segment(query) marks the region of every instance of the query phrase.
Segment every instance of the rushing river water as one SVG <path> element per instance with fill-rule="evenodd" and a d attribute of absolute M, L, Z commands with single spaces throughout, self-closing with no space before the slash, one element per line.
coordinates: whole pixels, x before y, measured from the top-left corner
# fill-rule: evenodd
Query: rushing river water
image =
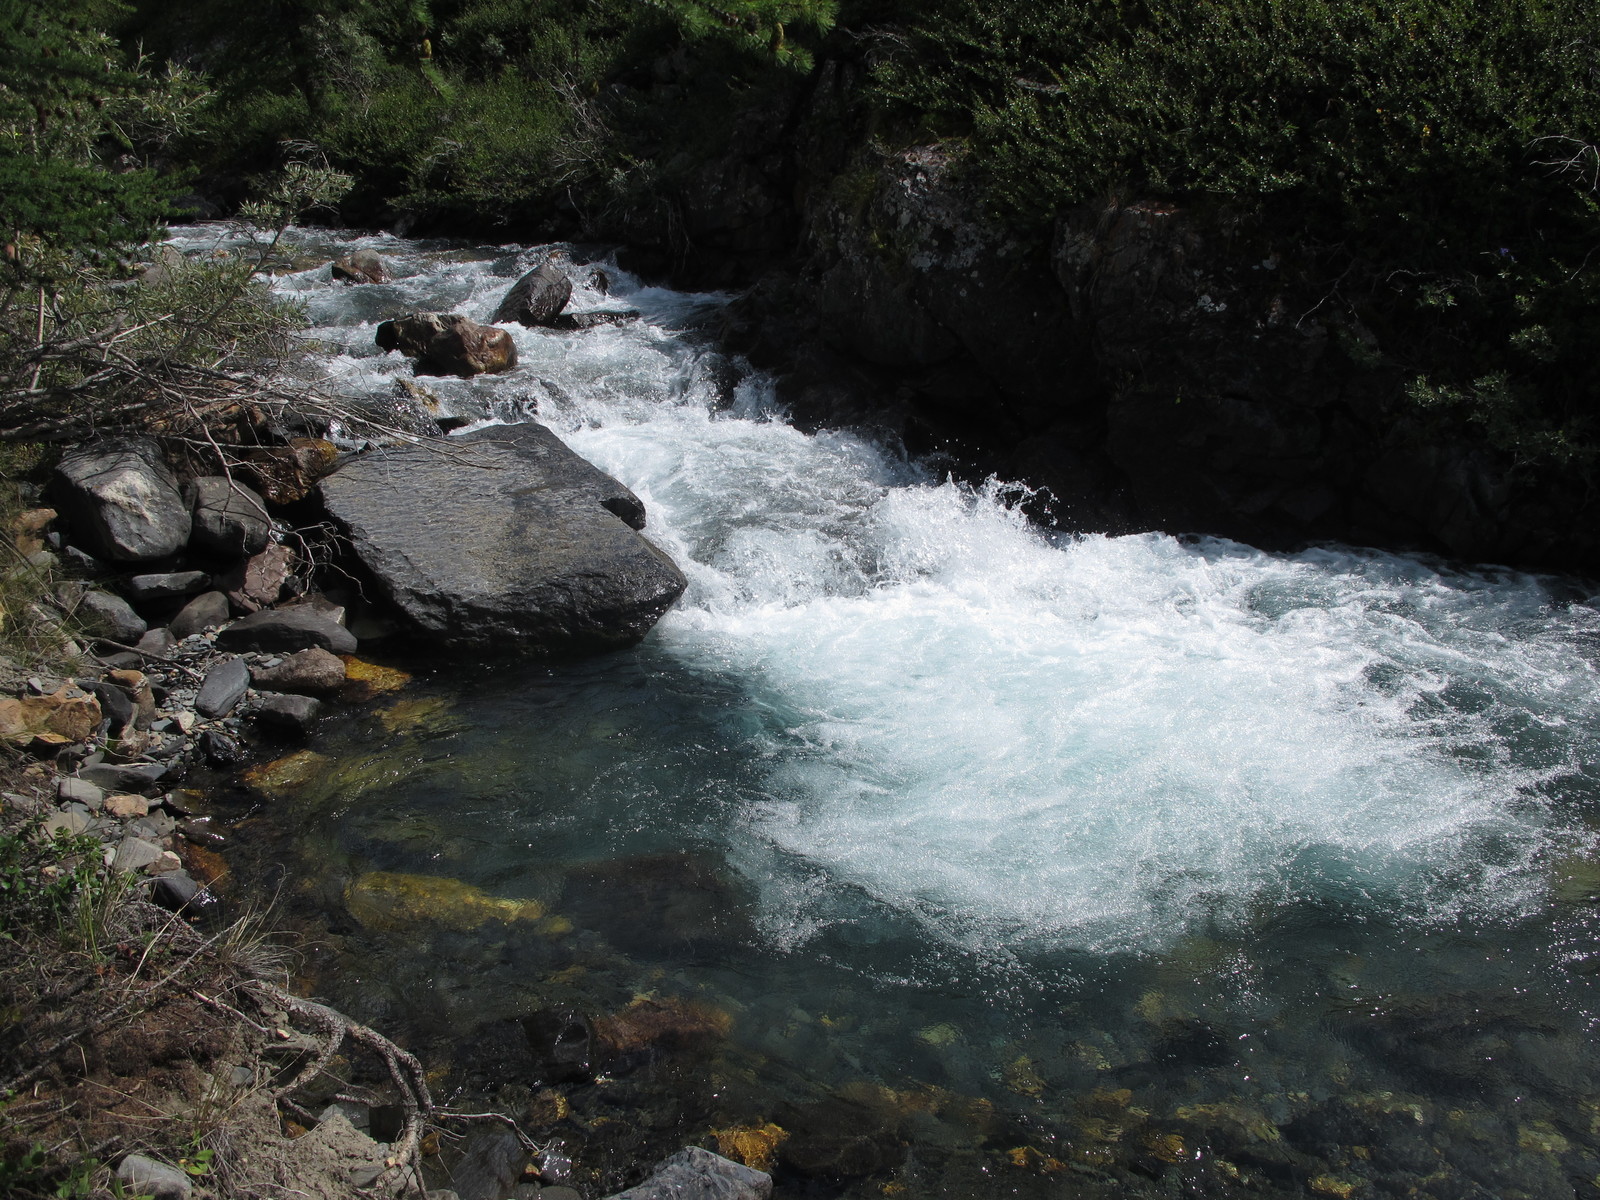
<path fill-rule="evenodd" d="M 470 665 L 421 677 L 378 713 L 329 720 L 309 778 L 273 793 L 264 814 L 301 901 L 328 929 L 310 963 L 320 990 L 453 1061 L 457 1083 L 516 1102 L 560 1072 L 506 1042 L 502 1023 L 545 1008 L 597 1017 L 593 1070 L 561 1083 L 572 1115 L 547 1129 L 546 1175 L 600 1196 L 629 1161 L 773 1123 L 780 1195 L 1545 1197 L 1600 1196 L 1596 864 L 1600 614 L 1578 584 L 1352 548 L 1272 555 L 1231 541 L 1054 536 L 1026 523 L 1006 488 L 971 489 L 848 432 L 799 433 L 708 333 L 724 299 L 646 288 L 609 265 L 610 293 L 579 285 L 571 308 L 637 308 L 639 322 L 572 333 L 514 329 L 522 364 L 506 377 L 424 381 L 448 408 L 479 419 L 539 419 L 646 501 L 650 536 L 683 566 L 690 590 L 639 648 L 572 665 Z M 337 388 L 384 396 L 409 366 L 372 346 L 376 321 L 414 307 L 483 319 L 539 251 L 371 238 L 331 242 L 303 233 L 277 288 L 306 302 Z M 327 259 L 360 246 L 389 257 L 397 282 L 349 289 L 328 281 Z M 213 244 L 203 228 L 177 239 L 188 250 Z"/>

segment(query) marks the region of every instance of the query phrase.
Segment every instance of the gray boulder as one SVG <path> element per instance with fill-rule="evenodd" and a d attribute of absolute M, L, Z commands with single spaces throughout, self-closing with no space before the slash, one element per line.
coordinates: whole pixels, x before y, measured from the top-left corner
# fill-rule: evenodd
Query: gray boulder
<path fill-rule="evenodd" d="M 173 573 L 149 574 L 136 575 L 125 581 L 123 589 L 130 599 L 140 602 L 159 600 L 193 594 L 204 590 L 210 582 L 209 577 L 205 572 L 193 570 Z"/>
<path fill-rule="evenodd" d="M 208 591 L 189 601 L 172 620 L 169 627 L 173 636 L 179 640 L 224 625 L 231 617 L 231 609 L 226 595 L 219 591 Z"/>
<path fill-rule="evenodd" d="M 414 368 L 417 374 L 472 376 L 484 373 L 502 373 L 516 367 L 518 359 L 515 344 L 507 331 L 478 323 L 457 314 L 415 312 L 379 324 L 375 333 L 376 344 L 384 351 L 397 351 L 416 360 Z"/>
<path fill-rule="evenodd" d="M 158 447 L 146 438 L 106 441 L 68 453 L 56 468 L 54 487 L 56 498 L 78 537 L 99 557 L 121 562 L 140 562 L 162 559 L 178 551 L 188 540 L 192 520 L 179 488 Z"/>
<path fill-rule="evenodd" d="M 198 549 L 228 556 L 252 556 L 263 550 L 270 538 L 271 524 L 263 499 L 254 491 L 238 481 L 222 476 L 205 476 L 194 479 L 183 491 L 191 503 L 192 523 L 190 543 Z"/>
<path fill-rule="evenodd" d="M 194 703 L 195 710 L 205 717 L 217 718 L 227 715 L 236 706 L 251 684 L 251 672 L 245 661 L 239 658 L 229 658 L 212 667 L 207 673 Z"/>
<path fill-rule="evenodd" d="M 513 1130 L 497 1124 L 480 1128 L 469 1139 L 462 1159 L 451 1172 L 451 1188 L 461 1200 L 503 1200 L 521 1176 L 530 1156 Z"/>
<path fill-rule="evenodd" d="M 70 590 L 61 597 L 87 633 L 124 644 L 134 644 L 146 633 L 148 626 L 123 599 L 91 587 L 70 600 Z"/>
<path fill-rule="evenodd" d="M 514 321 L 526 326 L 549 325 L 561 312 L 570 299 L 572 291 L 571 281 L 553 262 L 547 262 L 524 275 L 513 285 L 496 310 L 492 321 L 497 323 Z"/>
<path fill-rule="evenodd" d="M 263 690 L 308 695 L 325 695 L 334 693 L 345 683 L 347 671 L 344 661 L 327 650 L 315 647 L 294 653 L 275 666 L 254 668 L 252 673 L 256 687 Z"/>
<path fill-rule="evenodd" d="M 317 647 L 337 654 L 354 653 L 358 640 L 333 620 L 309 606 L 298 607 L 259 611 L 239 619 L 219 632 L 216 643 L 219 648 L 236 651 L 292 651 Z"/>
<path fill-rule="evenodd" d="M 324 504 L 357 556 L 407 623 L 445 645 L 550 654 L 581 654 L 639 641 L 682 592 L 687 581 L 665 554 L 635 532 L 644 525 L 643 505 L 630 491 L 567 448 L 551 431 L 535 423 L 484 429 L 449 440 L 447 451 L 420 446 L 386 448 L 353 460 L 320 483 Z"/>
<path fill-rule="evenodd" d="M 772 1194 L 772 1181 L 770 1176 L 699 1147 L 689 1147 L 661 1162 L 649 1178 L 634 1187 L 613 1195 L 607 1200 L 766 1200 Z"/>

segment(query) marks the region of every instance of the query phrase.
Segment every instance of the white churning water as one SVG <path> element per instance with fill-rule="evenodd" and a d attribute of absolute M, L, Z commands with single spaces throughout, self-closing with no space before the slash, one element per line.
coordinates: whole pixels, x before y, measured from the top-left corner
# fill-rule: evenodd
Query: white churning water
<path fill-rule="evenodd" d="M 774 940 L 792 945 L 845 916 L 844 892 L 921 923 L 934 937 L 989 954 L 1036 949 L 1151 950 L 1212 926 L 1248 923 L 1288 900 L 1437 923 L 1467 912 L 1513 914 L 1536 902 L 1544 859 L 1581 835 L 1559 784 L 1594 763 L 1596 610 L 1556 601 L 1543 581 L 1510 573 L 1449 572 L 1408 557 L 1336 548 L 1285 557 L 1218 540 L 1186 544 L 1167 536 L 1054 538 L 1028 525 L 998 490 L 946 483 L 849 433 L 800 434 L 769 406 L 759 378 L 737 384 L 704 336 L 681 332 L 720 300 L 645 288 L 613 269 L 611 297 L 580 286 L 573 308 L 636 306 L 643 322 L 576 334 L 514 329 L 522 362 L 508 377 L 430 384 L 447 402 L 490 402 L 500 420 L 532 412 L 646 500 L 650 535 L 683 565 L 691 590 L 652 636 L 671 655 L 740 680 L 754 710 L 747 752 L 770 765 L 764 795 L 746 804 L 726 833 L 734 856 L 754 878 Z M 284 277 L 277 286 L 308 301 L 320 337 L 349 348 L 331 367 L 341 386 L 379 393 L 407 368 L 370 348 L 375 321 L 402 306 L 447 308 L 485 321 L 513 276 L 540 256 L 510 248 L 477 263 L 392 238 L 348 242 L 393 256 L 401 282 L 385 288 L 340 288 L 316 270 Z"/>

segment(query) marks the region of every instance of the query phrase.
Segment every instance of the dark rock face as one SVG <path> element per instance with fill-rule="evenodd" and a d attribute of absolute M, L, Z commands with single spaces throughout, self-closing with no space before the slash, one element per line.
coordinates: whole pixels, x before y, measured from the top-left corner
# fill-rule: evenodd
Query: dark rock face
<path fill-rule="evenodd" d="M 54 488 L 59 504 L 78 537 L 98 556 L 120 562 L 143 562 L 166 558 L 186 544 L 190 533 L 190 514 L 178 486 L 157 445 L 145 439 L 130 439 L 97 444 L 66 454 L 56 469 Z"/>
<path fill-rule="evenodd" d="M 903 434 L 914 449 L 950 448 L 980 477 L 991 472 L 1048 488 L 1048 518 L 1065 528 L 1119 532 L 1147 529 L 1217 534 L 1278 548 L 1331 539 L 1442 552 L 1458 558 L 1583 570 L 1600 569 L 1600 523 L 1577 515 L 1594 505 L 1574 471 L 1530 473 L 1461 424 L 1438 425 L 1405 398 L 1404 347 L 1384 347 L 1309 254 L 1238 218 L 1143 200 L 1091 206 L 1061 216 L 1048 246 L 1021 242 L 990 218 L 938 147 L 813 153 L 803 128 L 797 144 L 801 225 L 806 231 L 797 270 L 765 280 L 730 313 L 732 347 L 785 374 L 784 398 L 803 420 L 875 423 Z M 825 114 L 831 84 L 824 71 L 814 103 Z"/>
<path fill-rule="evenodd" d="M 643 527 L 643 506 L 626 488 L 572 452 L 549 429 L 532 423 L 487 429 L 449 440 L 449 454 L 421 446 L 383 449 L 352 461 L 321 483 L 327 511 L 346 533 L 356 554 L 409 625 L 446 645 L 555 654 L 583 653 L 638 642 L 681 593 L 687 582 L 669 558 L 633 530 Z"/>
<path fill-rule="evenodd" d="M 310 696 L 275 693 L 263 693 L 258 697 L 252 714 L 257 721 L 289 733 L 304 734 L 308 732 L 322 712 L 322 702 Z"/>
<path fill-rule="evenodd" d="M 374 251 L 362 250 L 335 261 L 331 268 L 332 277 L 348 284 L 385 283 L 391 280 L 384 260 Z"/>
<path fill-rule="evenodd" d="M 511 288 L 498 307 L 493 317 L 494 323 L 515 322 L 528 326 L 550 325 L 570 300 L 572 289 L 571 282 L 556 264 L 547 262 L 522 276 Z"/>
<path fill-rule="evenodd" d="M 121 598 L 90 587 L 82 591 L 69 606 L 88 633 L 126 644 L 136 643 L 147 631 L 149 625 Z"/>
<path fill-rule="evenodd" d="M 562 313 L 546 322 L 551 328 L 566 331 L 581 331 L 600 327 L 627 324 L 640 319 L 641 313 L 631 310 L 594 310 L 577 313 Z"/>
<path fill-rule="evenodd" d="M 204 476 L 192 480 L 183 491 L 191 501 L 192 523 L 190 543 L 198 549 L 221 555 L 250 556 L 258 553 L 266 546 L 270 536 L 271 524 L 263 499 L 254 491 L 238 481 L 221 476 Z"/>
<path fill-rule="evenodd" d="M 376 329 L 375 342 L 384 351 L 397 351 L 416 360 L 415 371 L 419 374 L 448 375 L 467 377 L 485 373 L 503 373 L 517 366 L 517 354 L 514 342 L 505 330 L 479 324 L 459 315 L 418 312 L 381 323 Z"/>

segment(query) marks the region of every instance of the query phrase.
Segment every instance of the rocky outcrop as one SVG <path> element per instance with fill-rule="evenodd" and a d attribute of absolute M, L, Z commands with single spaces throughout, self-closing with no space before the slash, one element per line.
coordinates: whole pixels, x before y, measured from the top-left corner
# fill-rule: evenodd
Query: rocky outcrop
<path fill-rule="evenodd" d="M 636 532 L 644 523 L 643 505 L 626 488 L 575 454 L 545 427 L 529 424 L 488 428 L 447 441 L 447 452 L 424 445 L 381 449 L 351 461 L 320 484 L 328 514 L 344 530 L 354 553 L 408 625 L 438 645 L 557 654 L 581 653 L 630 644 L 642 638 L 685 588 L 684 577 L 666 555 Z"/>
<path fill-rule="evenodd" d="M 60 507 L 91 554 L 117 562 L 148 562 L 168 557 L 185 545 L 191 532 L 190 512 L 157 444 L 143 438 L 101 442 L 66 454 L 57 467 L 53 486 Z"/>
<path fill-rule="evenodd" d="M 457 314 L 418 312 L 380 323 L 375 334 L 376 344 L 384 351 L 397 351 L 416 360 L 415 373 L 469 377 L 479 374 L 507 372 L 517 365 L 517 352 L 514 342 L 505 330 L 479 324 Z"/>
<path fill-rule="evenodd" d="M 569 302 L 572 292 L 572 283 L 556 263 L 548 261 L 524 275 L 515 283 L 502 300 L 493 317 L 493 322 L 516 322 L 526 326 L 550 325 Z"/>

